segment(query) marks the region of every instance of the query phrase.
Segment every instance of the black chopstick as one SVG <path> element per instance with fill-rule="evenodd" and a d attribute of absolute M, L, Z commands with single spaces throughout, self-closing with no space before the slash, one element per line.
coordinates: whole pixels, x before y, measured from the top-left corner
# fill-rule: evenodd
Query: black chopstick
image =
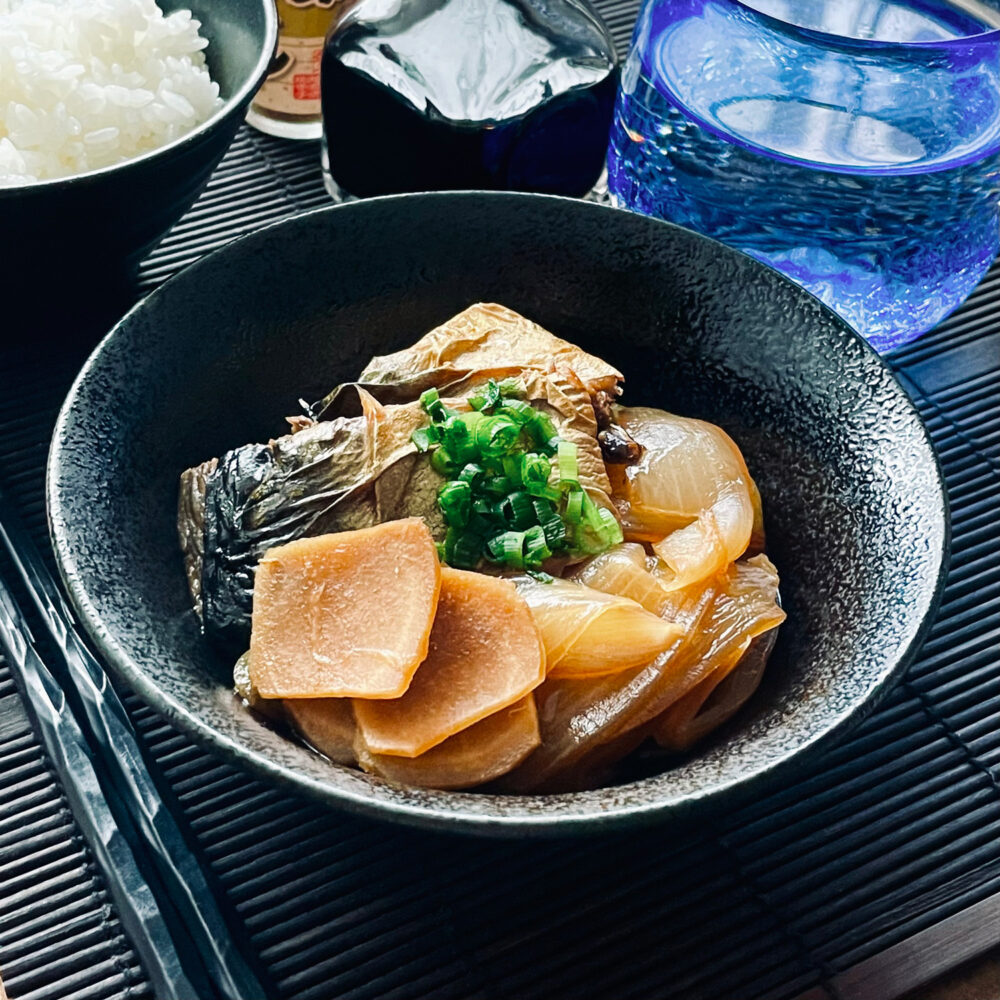
<path fill-rule="evenodd" d="M 29 626 L 7 586 L 0 579 L 0 642 L 37 732 L 58 775 L 75 818 L 104 875 L 118 915 L 148 975 L 157 1000 L 192 1000 L 200 995 L 188 977 L 157 902 L 142 875 L 130 845 L 112 815 L 90 757 L 90 751 L 80 726 L 66 704 L 65 695 L 37 652 Z"/>
<path fill-rule="evenodd" d="M 264 988 L 238 950 L 204 874 L 162 798 L 147 767 L 128 715 L 104 670 L 77 633 L 75 619 L 11 503 L 0 490 L 0 536 L 16 566 L 66 669 L 63 683 L 75 693 L 83 707 L 83 726 L 132 823 L 140 834 L 150 860 L 197 951 L 206 972 L 221 1000 L 262 1000 L 266 995 Z"/>

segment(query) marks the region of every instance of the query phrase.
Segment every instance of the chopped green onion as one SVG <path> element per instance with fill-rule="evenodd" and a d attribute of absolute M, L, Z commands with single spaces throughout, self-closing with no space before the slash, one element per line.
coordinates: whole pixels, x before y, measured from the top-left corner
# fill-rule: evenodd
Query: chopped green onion
<path fill-rule="evenodd" d="M 501 462 L 504 473 L 514 486 L 519 487 L 523 485 L 522 476 L 522 468 L 520 456 L 510 455 L 504 455 Z"/>
<path fill-rule="evenodd" d="M 554 553 L 567 552 L 575 556 L 600 552 L 622 540 L 622 530 L 612 511 L 599 507 L 579 485 L 578 449 L 574 443 L 561 439 L 550 416 L 523 400 L 524 389 L 516 379 L 490 380 L 468 399 L 469 412 L 458 413 L 447 410 L 434 388 L 422 393 L 419 400 L 432 422 L 410 435 L 415 448 L 429 454 L 431 465 L 445 480 L 437 497 L 447 528 L 445 540 L 436 547 L 442 561 L 462 568 L 475 569 L 484 558 L 504 568 L 531 572 L 538 579 L 552 579 L 538 570 Z"/>
<path fill-rule="evenodd" d="M 530 495 L 521 491 L 515 491 L 508 495 L 499 505 L 499 512 L 504 521 L 509 527 L 520 530 L 536 524 L 536 516 Z"/>
<path fill-rule="evenodd" d="M 546 542 L 553 551 L 564 549 L 567 541 L 565 526 L 560 516 L 555 511 L 542 509 L 539 501 L 535 501 L 535 508 L 538 521 L 545 535 Z"/>
<path fill-rule="evenodd" d="M 530 452 L 523 454 L 520 458 L 520 466 L 521 480 L 526 489 L 535 490 L 544 489 L 547 485 L 551 470 L 551 463 L 545 456 Z"/>
<path fill-rule="evenodd" d="M 577 456 L 577 448 L 575 444 L 564 440 L 560 440 L 557 447 L 557 466 L 560 487 L 564 483 L 576 485 L 579 479 Z"/>
<path fill-rule="evenodd" d="M 483 487 L 485 491 L 496 496 L 505 496 L 511 491 L 512 485 L 509 479 L 505 476 L 494 476 L 486 479 Z"/>
<path fill-rule="evenodd" d="M 604 527 L 604 523 L 600 516 L 600 510 L 590 496 L 584 492 L 582 504 L 583 519 L 589 528 L 596 533 L 600 534 Z"/>
<path fill-rule="evenodd" d="M 601 506 L 598 513 L 603 523 L 602 535 L 602 539 L 608 547 L 624 542 L 623 532 L 620 524 L 611 511 Z"/>
<path fill-rule="evenodd" d="M 582 523 L 575 526 L 573 544 L 574 549 L 583 554 L 596 554 L 604 551 L 608 546 L 600 537 L 591 532 L 585 524 Z"/>
<path fill-rule="evenodd" d="M 457 462 L 465 462 L 477 456 L 477 452 L 472 431 L 463 420 L 457 417 L 450 417 L 443 425 L 442 444 L 454 458 Z"/>
<path fill-rule="evenodd" d="M 450 565 L 453 563 L 455 544 L 459 536 L 461 529 L 450 526 L 447 530 L 444 543 L 444 561 Z"/>
<path fill-rule="evenodd" d="M 556 428 L 549 416 L 541 411 L 536 411 L 531 430 L 538 446 L 549 454 L 555 454 L 559 438 Z"/>
<path fill-rule="evenodd" d="M 499 387 L 495 380 L 489 379 L 483 391 L 485 395 L 486 402 L 483 408 L 491 410 L 499 404 L 501 400 L 501 396 Z"/>
<path fill-rule="evenodd" d="M 508 378 L 500 381 L 499 383 L 492 379 L 488 380 L 487 384 L 475 396 L 476 401 L 483 399 L 483 405 L 474 407 L 478 409 L 492 409 L 500 405 L 506 399 L 518 397 L 524 393 L 520 382 L 515 378 Z"/>
<path fill-rule="evenodd" d="M 445 420 L 447 416 L 447 412 L 439 397 L 438 389 L 433 388 L 423 391 L 420 397 L 420 401 L 421 405 L 434 422 L 441 422 Z"/>
<path fill-rule="evenodd" d="M 458 568 L 473 569 L 477 566 L 482 556 L 483 538 L 471 532 L 465 532 L 458 535 L 454 541 L 451 560 L 452 564 Z"/>
<path fill-rule="evenodd" d="M 562 495 L 559 489 L 555 487 L 546 485 L 547 486 L 538 487 L 530 489 L 532 495 L 554 503 L 558 503 Z"/>
<path fill-rule="evenodd" d="M 485 477 L 485 471 L 482 466 L 476 463 L 467 463 L 459 474 L 458 479 L 469 484 L 472 490 L 476 491 L 481 487 Z"/>
<path fill-rule="evenodd" d="M 502 399 L 507 399 L 523 395 L 524 390 L 520 381 L 514 377 L 508 377 L 500 381 L 497 385 L 499 394 Z"/>
<path fill-rule="evenodd" d="M 473 410 L 472 411 L 464 413 L 458 415 L 458 418 L 469 428 L 470 432 L 474 432 L 479 423 L 486 419 L 485 415 L 477 411 Z"/>
<path fill-rule="evenodd" d="M 579 524 L 583 515 L 583 503 L 585 495 L 582 490 L 577 489 L 569 492 L 566 499 L 566 508 L 564 514 L 566 520 L 572 524 Z"/>
<path fill-rule="evenodd" d="M 458 480 L 453 480 L 444 484 L 440 489 L 438 495 L 438 502 L 447 524 L 453 527 L 464 527 L 468 522 L 471 511 L 471 488 L 468 483 Z"/>
<path fill-rule="evenodd" d="M 554 577 L 551 575 L 543 571 L 532 569 L 527 569 L 526 574 L 538 582 L 546 584 L 550 584 L 554 582 Z"/>
<path fill-rule="evenodd" d="M 519 427 L 509 418 L 501 416 L 494 416 L 483 419 L 477 426 L 475 433 L 475 442 L 482 455 L 489 457 L 499 457 L 509 453 L 516 446 L 519 435 Z"/>
<path fill-rule="evenodd" d="M 489 540 L 487 547 L 493 560 L 504 566 L 516 569 L 524 569 L 524 532 L 518 531 L 506 531 Z"/>
<path fill-rule="evenodd" d="M 430 460 L 433 469 L 445 478 L 449 478 L 457 472 L 459 466 L 445 448 L 439 447 L 431 453 Z"/>
<path fill-rule="evenodd" d="M 544 499 L 534 499 L 532 503 L 536 515 L 537 523 L 542 524 L 553 517 L 558 518 L 558 513 L 552 503 Z"/>
<path fill-rule="evenodd" d="M 412 442 L 419 452 L 428 452 L 434 445 L 438 443 L 438 436 L 436 427 L 432 425 L 424 428 L 419 428 L 412 433 L 411 438 Z"/>
<path fill-rule="evenodd" d="M 444 562 L 446 561 L 446 545 L 442 542 L 436 542 L 435 545 L 439 561 Z"/>
<path fill-rule="evenodd" d="M 481 541 L 486 538 L 490 537 L 499 530 L 503 530 L 503 526 L 499 524 L 492 510 L 486 515 L 473 510 L 469 518 L 466 528 L 468 532 L 477 536 Z"/>
<path fill-rule="evenodd" d="M 507 416 L 518 424 L 522 426 L 534 421 L 535 413 L 536 412 L 530 404 L 522 400 L 516 399 L 507 399 L 499 409 L 497 414 Z"/>
<path fill-rule="evenodd" d="M 543 528 L 537 525 L 528 529 L 524 534 L 524 561 L 527 566 L 537 567 L 541 565 L 544 560 L 550 557 L 552 553 L 547 544 Z"/>

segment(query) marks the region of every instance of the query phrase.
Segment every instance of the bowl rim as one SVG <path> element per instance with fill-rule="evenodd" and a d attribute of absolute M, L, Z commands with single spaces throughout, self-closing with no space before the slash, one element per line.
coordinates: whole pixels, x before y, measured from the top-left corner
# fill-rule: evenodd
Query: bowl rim
<path fill-rule="evenodd" d="M 116 172 L 138 164 L 145 163 L 197 144 L 200 139 L 215 128 L 222 120 L 249 101 L 264 79 L 278 43 L 278 22 L 276 6 L 272 0 L 259 0 L 264 17 L 265 35 L 261 49 L 253 69 L 235 93 L 224 99 L 222 105 L 203 122 L 190 131 L 165 144 L 118 162 L 90 170 L 60 177 L 48 178 L 8 187 L 0 187 L 0 198 L 23 196 L 36 192 L 45 192 L 79 183 L 96 182 Z M 194 19 L 198 21 L 198 14 L 190 8 L 199 2 L 185 0 L 185 6 L 177 9 L 189 9 Z"/>
<path fill-rule="evenodd" d="M 571 793 L 507 796 L 462 791 L 412 790 L 432 803 L 407 801 L 398 795 L 400 787 L 365 774 L 364 791 L 337 787 L 305 773 L 295 771 L 237 739 L 225 735 L 163 691 L 118 643 L 92 603 L 67 533 L 60 477 L 61 455 L 78 395 L 115 337 L 132 316 L 188 279 L 183 276 L 211 266 L 217 256 L 237 252 L 241 245 L 266 240 L 273 229 L 309 226 L 313 218 L 346 211 L 363 211 L 366 205 L 407 202 L 418 197 L 460 201 L 476 199 L 561 202 L 574 211 L 626 214 L 624 210 L 567 197 L 529 193 L 484 191 L 441 191 L 389 195 L 321 207 L 276 221 L 235 239 L 184 268 L 136 304 L 102 338 L 81 368 L 59 411 L 50 446 L 46 472 L 46 495 L 49 530 L 60 575 L 83 626 L 114 674 L 149 705 L 202 746 L 270 781 L 344 811 L 427 829 L 500 837 L 576 835 L 689 817 L 694 809 L 707 811 L 768 790 L 795 768 L 866 719 L 893 687 L 916 656 L 931 627 L 943 594 L 950 562 L 950 510 L 941 464 L 928 430 L 912 400 L 883 358 L 845 321 L 806 290 L 766 264 L 706 236 L 662 220 L 647 221 L 712 245 L 720 253 L 735 254 L 770 272 L 816 302 L 845 334 L 855 339 L 889 377 L 920 436 L 934 473 L 935 507 L 940 507 L 941 519 L 934 526 L 936 538 L 927 538 L 937 568 L 933 588 L 923 587 L 924 600 L 909 618 L 916 623 L 902 640 L 866 694 L 829 718 L 817 731 L 750 772 L 708 784 L 697 792 L 608 807 L 606 798 L 617 789 L 654 782 L 669 775 L 669 771 L 624 785 Z M 519 802 L 544 800 L 545 811 L 516 808 Z M 432 804 L 440 799 L 449 801 L 443 809 Z M 490 811 L 474 807 L 496 804 Z"/>

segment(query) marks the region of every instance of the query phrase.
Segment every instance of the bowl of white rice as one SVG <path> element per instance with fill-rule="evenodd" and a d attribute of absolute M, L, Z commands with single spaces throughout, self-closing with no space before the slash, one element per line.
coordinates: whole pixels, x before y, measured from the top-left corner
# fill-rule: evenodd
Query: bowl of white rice
<path fill-rule="evenodd" d="M 8 251 L 0 282 L 24 297 L 38 284 L 54 277 L 83 292 L 94 282 L 126 276 L 192 203 L 231 142 L 274 52 L 278 27 L 273 0 L 0 0 L 0 224 Z"/>

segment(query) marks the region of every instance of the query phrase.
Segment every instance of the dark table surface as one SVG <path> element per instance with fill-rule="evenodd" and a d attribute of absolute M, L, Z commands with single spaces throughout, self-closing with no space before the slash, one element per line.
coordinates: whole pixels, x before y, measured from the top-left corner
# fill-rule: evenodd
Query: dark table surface
<path fill-rule="evenodd" d="M 195 746 L 131 697 L 128 704 L 152 758 L 177 795 L 181 817 L 214 875 L 237 933 L 262 962 L 274 998 L 526 998 L 701 998 L 717 1000 L 794 997 L 891 1000 L 1000 941 L 1000 268 L 995 267 L 971 299 L 941 327 L 890 359 L 927 423 L 944 467 L 953 517 L 952 565 L 945 600 L 924 650 L 901 684 L 872 718 L 813 765 L 795 785 L 685 834 L 658 831 L 570 842 L 498 843 L 414 832 L 344 816 L 265 785 Z M 0 970 L 13 1000 L 94 1000 L 152 995 L 30 726 L 7 669 L 0 663 Z M 57 336 L 6 334 L 0 341 L 0 476 L 39 541 L 45 544 L 44 461 L 57 408 L 91 346 L 129 302 L 190 262 L 252 228 L 325 203 L 315 145 L 278 141 L 244 129 L 199 201 L 146 263 L 138 284 L 119 301 L 85 303 Z M 633 0 L 607 0 L 599 5 L 623 46 L 636 10 Z"/>

